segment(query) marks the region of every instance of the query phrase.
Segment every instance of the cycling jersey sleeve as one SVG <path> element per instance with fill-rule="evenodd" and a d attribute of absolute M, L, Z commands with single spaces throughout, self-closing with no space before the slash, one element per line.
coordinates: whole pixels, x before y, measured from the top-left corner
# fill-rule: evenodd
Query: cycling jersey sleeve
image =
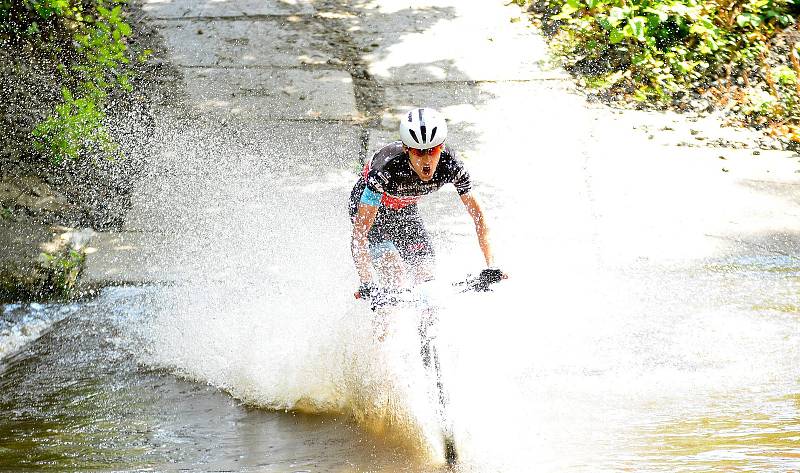
<path fill-rule="evenodd" d="M 390 182 L 390 177 L 388 173 L 384 171 L 376 170 L 371 170 L 368 174 L 366 178 L 366 188 L 376 193 L 381 194 L 385 193 L 384 186 Z"/>
<path fill-rule="evenodd" d="M 469 174 L 464 165 L 460 160 L 456 161 L 455 171 L 454 175 L 453 182 L 459 195 L 463 195 L 469 193 L 472 187 L 472 186 Z"/>
<path fill-rule="evenodd" d="M 372 206 L 379 206 L 381 201 L 382 194 L 374 191 L 367 186 L 364 190 L 361 196 L 360 203 Z"/>

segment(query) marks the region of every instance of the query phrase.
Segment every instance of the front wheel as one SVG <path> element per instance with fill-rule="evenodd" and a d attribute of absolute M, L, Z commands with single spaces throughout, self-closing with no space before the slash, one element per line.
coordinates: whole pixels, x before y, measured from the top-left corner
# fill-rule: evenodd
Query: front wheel
<path fill-rule="evenodd" d="M 435 384 L 435 392 L 438 402 L 436 410 L 439 418 L 443 439 L 445 458 L 448 465 L 452 466 L 456 464 L 458 456 L 454 438 L 452 421 L 448 413 L 449 398 L 442 379 L 440 363 L 437 346 L 437 338 L 435 334 L 436 316 L 435 312 L 431 311 L 423 315 L 420 323 L 419 330 L 421 346 L 420 351 L 422 361 L 429 379 Z"/>

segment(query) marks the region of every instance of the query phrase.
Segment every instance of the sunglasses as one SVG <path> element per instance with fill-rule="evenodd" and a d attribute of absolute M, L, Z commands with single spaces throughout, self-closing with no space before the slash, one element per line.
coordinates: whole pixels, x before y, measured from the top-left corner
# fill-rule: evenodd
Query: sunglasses
<path fill-rule="evenodd" d="M 442 146 L 441 144 L 434 147 L 428 149 L 424 149 L 408 148 L 410 154 L 417 156 L 421 156 L 432 155 L 441 150 Z"/>

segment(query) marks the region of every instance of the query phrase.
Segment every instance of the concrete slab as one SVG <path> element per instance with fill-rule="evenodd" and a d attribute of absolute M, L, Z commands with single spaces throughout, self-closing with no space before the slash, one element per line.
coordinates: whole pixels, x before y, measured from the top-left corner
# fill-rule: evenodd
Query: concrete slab
<path fill-rule="evenodd" d="M 576 148 L 577 142 L 576 137 L 583 136 L 582 132 L 589 123 L 590 118 L 582 112 L 584 102 L 582 98 L 569 92 L 569 85 L 558 82 L 534 85 L 527 83 L 500 83 L 460 84 L 446 83 L 431 85 L 416 84 L 387 86 L 384 92 L 389 111 L 382 122 L 390 132 L 396 129 L 400 114 L 413 107 L 430 106 L 439 109 L 448 121 L 448 142 L 474 157 L 525 154 L 547 155 L 568 153 Z"/>
<path fill-rule="evenodd" d="M 368 31 L 419 31 L 430 28 L 434 23 L 443 20 L 457 20 L 473 28 L 521 27 L 526 27 L 525 19 L 519 7 L 510 2 L 504 5 L 497 2 L 490 4 L 478 2 L 466 2 L 462 0 L 422 0 L 384 1 L 377 0 L 357 3 L 355 6 L 358 10 L 360 22 Z"/>
<path fill-rule="evenodd" d="M 446 23 L 419 33 L 399 32 L 386 32 L 374 37 L 362 36 L 362 41 L 368 41 L 372 51 L 364 56 L 369 63 L 369 71 L 377 81 L 386 84 L 467 81 L 513 81 L 567 79 L 568 75 L 562 70 L 552 67 L 547 61 L 546 45 L 542 39 L 530 34 L 521 38 L 502 33 L 502 30 L 480 30 L 468 35 L 458 34 L 464 27 L 454 22 Z M 526 51 L 509 61 L 510 51 Z"/>
<path fill-rule="evenodd" d="M 188 86 L 189 106 L 202 115 L 227 119 L 237 117 L 245 117 L 250 120 L 269 119 L 324 119 L 351 120 L 358 116 L 351 76 L 345 72 L 330 70 L 313 71 L 293 69 L 235 69 L 192 68 L 182 70 Z"/>
<path fill-rule="evenodd" d="M 364 56 L 369 63 L 369 71 L 378 81 L 386 84 L 407 83 L 422 83 L 446 81 L 487 81 L 567 79 L 565 72 L 549 65 L 547 47 L 543 38 L 533 30 L 529 22 L 520 18 L 517 8 L 517 23 L 509 23 L 512 12 L 506 13 L 504 9 L 486 8 L 479 3 L 463 2 L 446 4 L 412 6 L 396 9 L 383 5 L 379 8 L 366 9 L 356 25 L 351 26 L 353 38 L 356 44 L 370 52 Z"/>
<path fill-rule="evenodd" d="M 228 17 L 310 15 L 315 11 L 310 0 L 143 0 L 142 9 L 150 16 L 158 19 L 204 17 Z"/>
<path fill-rule="evenodd" d="M 361 146 L 361 128 L 354 124 L 319 121 L 242 121 L 231 120 L 224 123 L 206 121 L 175 124 L 162 135 L 154 146 L 158 151 L 150 163 L 149 176 L 143 181 L 160 182 L 172 175 L 176 179 L 193 179 L 197 176 L 236 177 L 255 177 L 265 175 L 286 175 L 294 173 L 315 172 L 348 166 L 358 156 Z"/>
<path fill-rule="evenodd" d="M 226 219 L 224 202 L 229 202 L 236 208 L 268 213 L 274 200 L 271 194 L 281 189 L 306 189 L 326 186 L 341 175 L 350 180 L 357 170 L 356 162 L 361 150 L 360 130 L 354 126 L 335 123 L 307 122 L 269 122 L 263 123 L 232 124 L 228 127 L 200 127 L 175 135 L 174 139 L 165 139 L 158 158 L 140 182 L 133 196 L 125 227 L 129 231 L 179 232 L 183 229 L 196 230 L 210 219 Z"/>
<path fill-rule="evenodd" d="M 167 235 L 151 233 L 118 232 L 120 233 L 99 233 L 92 241 L 88 249 L 86 267 L 82 274 L 80 283 L 82 287 L 101 286 L 111 284 L 138 284 L 158 282 L 176 282 L 189 268 L 187 255 L 176 251 L 174 241 Z"/>
<path fill-rule="evenodd" d="M 763 150 L 768 149 L 780 149 L 780 144 L 772 138 L 757 130 L 735 126 L 727 122 L 723 114 L 719 112 L 701 115 L 694 113 L 683 114 L 670 111 L 634 110 L 613 110 L 601 104 L 595 104 L 583 112 L 592 116 L 597 125 L 592 127 L 601 131 L 597 135 L 598 140 L 608 135 L 606 126 L 611 120 L 618 132 L 626 132 L 635 139 L 645 138 L 655 143 L 679 147 L 689 147 Z"/>
<path fill-rule="evenodd" d="M 240 67 L 245 66 L 278 66 L 295 67 L 305 65 L 317 65 L 326 63 L 332 58 L 314 46 L 314 41 L 307 32 L 296 29 L 289 20 L 275 18 L 269 18 L 258 20 L 238 20 L 234 21 L 200 20 L 161 21 L 156 23 L 164 37 L 173 61 L 179 66 L 205 66 L 209 67 L 226 66 Z"/>

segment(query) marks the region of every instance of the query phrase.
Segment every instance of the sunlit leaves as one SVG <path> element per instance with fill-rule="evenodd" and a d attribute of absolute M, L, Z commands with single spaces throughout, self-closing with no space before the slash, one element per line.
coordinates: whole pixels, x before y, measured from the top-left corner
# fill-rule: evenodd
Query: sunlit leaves
<path fill-rule="evenodd" d="M 645 41 L 646 27 L 646 18 L 637 16 L 628 20 L 627 25 L 624 27 L 623 32 L 626 37 L 632 38 L 643 42 Z"/>
<path fill-rule="evenodd" d="M 554 41 L 567 66 L 579 74 L 581 84 L 592 89 L 611 90 L 614 96 L 642 102 L 671 103 L 691 90 L 697 93 L 728 94 L 720 103 L 735 110 L 756 125 L 792 129 L 791 138 L 800 142 L 800 42 L 790 45 L 788 54 L 781 40 L 770 46 L 773 37 L 786 31 L 784 37 L 793 37 L 788 29 L 797 23 L 794 15 L 800 7 L 799 0 L 544 0 L 559 14 L 553 18 L 559 29 Z M 732 71 L 740 76 L 738 80 L 731 76 Z"/>
<path fill-rule="evenodd" d="M 751 13 L 744 13 L 736 17 L 736 23 L 741 27 L 749 26 L 752 27 L 758 27 L 762 22 L 762 18 L 758 15 Z"/>
<path fill-rule="evenodd" d="M 47 152 L 54 161 L 79 158 L 84 152 L 99 151 L 109 156 L 117 148 L 104 125 L 105 115 L 104 108 L 108 94 L 113 89 L 131 91 L 132 87 L 126 66 L 129 62 L 127 46 L 124 39 L 132 33 L 130 25 L 125 22 L 119 0 L 94 0 L 94 10 L 86 11 L 82 2 L 66 0 L 25 0 L 30 8 L 43 18 L 53 17 L 67 21 L 74 32 L 73 36 L 75 51 L 81 59 L 70 66 L 59 65 L 59 69 L 64 77 L 77 84 L 62 89 L 62 102 L 56 106 L 51 115 L 37 126 L 33 132 L 35 143 L 40 150 Z M 149 53 L 145 52 L 139 58 L 143 61 Z"/>
<path fill-rule="evenodd" d="M 550 5 L 558 8 L 563 48 L 576 66 L 583 64 L 592 65 L 584 71 L 597 76 L 592 84 L 608 88 L 622 84 L 640 99 L 646 96 L 658 100 L 683 87 L 689 87 L 706 77 L 715 74 L 722 65 L 754 62 L 764 55 L 765 40 L 779 28 L 792 24 L 794 19 L 789 12 L 787 0 L 736 0 L 732 2 L 689 0 L 549 0 Z M 777 79 L 783 83 L 789 80 L 789 73 L 785 71 Z"/>
<path fill-rule="evenodd" d="M 110 152 L 114 150 L 116 146 L 103 125 L 104 113 L 97 108 L 96 97 L 89 96 L 77 98 L 66 88 L 62 88 L 63 102 L 55 107 L 54 113 L 34 129 L 33 136 L 39 139 L 36 143 L 38 148 L 49 151 L 56 162 L 66 158 L 74 159 L 79 157 L 82 150 L 88 147 Z"/>

